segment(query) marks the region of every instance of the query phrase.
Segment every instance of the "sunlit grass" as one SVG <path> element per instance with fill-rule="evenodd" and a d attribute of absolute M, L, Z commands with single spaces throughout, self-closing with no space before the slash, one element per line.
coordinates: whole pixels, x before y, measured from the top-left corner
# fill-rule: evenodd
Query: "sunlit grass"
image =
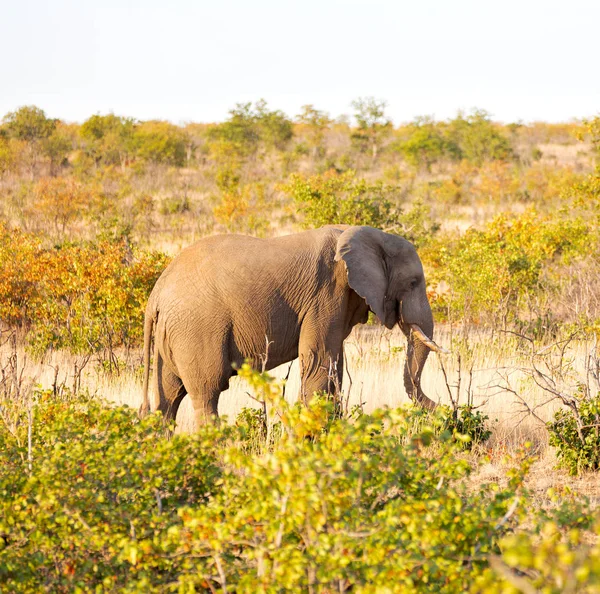
<path fill-rule="evenodd" d="M 560 404 L 533 382 L 527 370 L 531 368 L 531 344 L 509 333 L 495 333 L 474 329 L 464 330 L 442 326 L 436 330 L 437 342 L 452 350 L 450 355 L 430 354 L 422 378 L 423 391 L 433 400 L 442 404 L 451 404 L 451 397 L 460 404 L 471 404 L 487 414 L 494 428 L 494 441 L 517 443 L 545 431 L 540 421 L 548 421 Z M 398 328 L 390 331 L 378 326 L 356 327 L 345 343 L 345 366 L 343 393 L 350 408 L 360 404 L 366 413 L 381 407 L 396 407 L 408 402 L 403 381 L 406 339 Z M 141 352 L 130 356 L 131 364 L 117 374 L 107 374 L 90 359 L 81 373 L 81 388 L 114 402 L 137 408 L 141 402 Z M 65 352 L 55 352 L 41 360 L 36 360 L 19 347 L 17 355 L 19 369 L 23 371 L 24 382 L 48 389 L 54 386 L 72 388 L 75 384 L 75 374 L 82 365 L 82 359 Z M 219 414 L 233 421 L 243 408 L 259 406 L 248 393 L 248 385 L 235 376 L 228 390 L 220 395 Z M 286 398 L 291 401 L 296 400 L 300 387 L 298 363 L 294 361 L 272 370 L 271 375 L 281 379 L 288 377 L 285 387 Z M 574 372 L 584 377 L 590 343 L 573 341 L 568 347 L 566 355 Z M 193 430 L 191 401 L 185 397 L 177 418 L 180 430 Z M 531 408 L 535 407 L 536 419 L 529 415 L 521 399 Z M 8 345 L 4 345 L 0 354 L 4 359 L 8 354 Z"/>

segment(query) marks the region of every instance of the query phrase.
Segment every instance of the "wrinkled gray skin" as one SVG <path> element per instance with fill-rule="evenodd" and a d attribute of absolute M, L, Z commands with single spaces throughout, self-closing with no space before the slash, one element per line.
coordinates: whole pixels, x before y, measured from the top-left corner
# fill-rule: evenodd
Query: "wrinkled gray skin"
<path fill-rule="evenodd" d="M 203 239 L 181 252 L 161 275 L 150 296 L 146 311 L 144 350 L 145 373 L 141 414 L 160 409 L 167 421 L 174 418 L 185 394 L 191 397 L 197 423 L 204 423 L 216 416 L 219 394 L 228 388 L 230 378 L 235 374 L 234 365 L 240 366 L 246 358 L 259 368 L 266 349 L 266 336 L 270 342 L 267 365 L 268 369 L 300 357 L 303 396 L 317 391 L 333 392 L 332 367 L 341 386 L 343 371 L 343 342 L 356 324 L 366 322 L 371 309 L 389 330 L 398 322 L 409 340 L 404 374 L 405 390 L 413 400 L 428 408 L 436 406 L 420 389 L 420 377 L 430 349 L 410 331 L 410 324 L 417 324 L 430 339 L 433 335 L 433 318 L 427 298 L 422 265 L 413 245 L 405 239 L 368 227 L 329 226 L 319 229 L 267 240 L 237 235 L 216 236 Z M 155 335 L 152 403 L 147 395 L 152 330 Z"/>

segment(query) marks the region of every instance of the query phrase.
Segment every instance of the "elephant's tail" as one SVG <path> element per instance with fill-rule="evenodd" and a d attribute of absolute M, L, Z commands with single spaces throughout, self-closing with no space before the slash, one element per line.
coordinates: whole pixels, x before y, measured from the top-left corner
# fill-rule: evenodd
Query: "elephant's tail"
<path fill-rule="evenodd" d="M 145 313 L 144 330 L 143 363 L 144 369 L 143 384 L 142 399 L 142 403 L 139 410 L 139 416 L 143 418 L 150 412 L 149 389 L 150 361 L 153 329 L 158 315 L 156 308 L 152 306 L 150 301 Z"/>

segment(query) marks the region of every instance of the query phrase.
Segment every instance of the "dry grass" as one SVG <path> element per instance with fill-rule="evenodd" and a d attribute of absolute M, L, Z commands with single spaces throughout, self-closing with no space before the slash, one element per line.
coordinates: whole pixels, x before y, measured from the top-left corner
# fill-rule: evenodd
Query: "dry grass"
<path fill-rule="evenodd" d="M 448 327 L 438 327 L 437 342 L 453 350 L 450 355 L 430 355 L 422 379 L 423 389 L 432 399 L 443 404 L 450 404 L 451 397 L 461 404 L 471 403 L 480 408 L 494 421 L 496 440 L 504 442 L 511 439 L 516 442 L 536 431 L 541 421 L 548 421 L 560 403 L 534 383 L 527 371 L 531 366 L 531 349 L 528 342 L 511 334 L 495 334 L 471 329 L 465 332 Z M 351 406 L 361 404 L 366 413 L 383 406 L 396 407 L 408 401 L 403 384 L 403 370 L 406 340 L 398 328 L 390 331 L 378 326 L 360 326 L 355 329 L 345 344 L 346 368 L 344 376 L 343 391 Z M 141 353 L 135 353 L 129 368 L 117 375 L 108 375 L 90 360 L 81 373 L 81 387 L 117 403 L 137 408 L 141 402 Z M 82 365 L 82 359 L 64 352 L 56 352 L 37 362 L 20 347 L 17 353 L 19 369 L 24 369 L 24 379 L 30 384 L 50 388 L 54 385 L 73 387 L 77 371 Z M 594 345 L 584 341 L 572 341 L 567 345 L 562 379 L 565 383 L 571 376 L 574 389 L 585 375 L 586 362 Z M 237 377 L 232 379 L 230 389 L 220 395 L 219 414 L 233 420 L 243 408 L 258 405 L 247 393 L 247 386 Z M 298 366 L 296 362 L 275 369 L 270 373 L 281 380 L 290 372 L 286 385 L 286 396 L 291 401 L 296 399 L 300 385 Z M 190 427 L 191 405 L 186 397 L 178 415 L 178 424 Z M 0 360 L 5 360 L 10 349 L 7 342 L 0 350 Z M 525 404 L 535 411 L 538 420 L 528 413 Z"/>
<path fill-rule="evenodd" d="M 538 457 L 528 480 L 528 486 L 542 502 L 546 502 L 548 488 L 560 489 L 567 485 L 600 504 L 600 485 L 595 475 L 587 474 L 574 478 L 557 469 L 553 449 L 547 445 L 547 433 L 542 421 L 547 421 L 561 404 L 531 379 L 531 344 L 511 334 L 495 334 L 471 329 L 464 333 L 448 327 L 440 327 L 437 332 L 437 342 L 452 349 L 452 355 L 430 357 L 423 376 L 423 390 L 435 400 L 448 405 L 450 397 L 464 404 L 470 401 L 489 415 L 493 430 L 492 439 L 474 455 L 486 457 L 471 479 L 474 484 L 490 481 L 504 482 L 506 478 L 506 455 L 511 456 L 527 441 L 532 442 Z M 356 327 L 346 343 L 346 370 L 343 388 L 351 406 L 361 404 L 366 412 L 383 406 L 395 407 L 408 402 L 403 385 L 403 368 L 405 352 L 405 338 L 398 329 L 390 331 L 374 326 Z M 141 353 L 136 353 L 129 369 L 110 377 L 90 361 L 81 373 L 81 387 L 110 401 L 138 408 L 141 402 Z M 22 348 L 17 348 L 17 369 L 25 390 L 37 385 L 47 389 L 73 386 L 82 360 L 66 353 L 54 353 L 41 361 L 34 361 Z M 587 365 L 594 345 L 583 341 L 572 341 L 566 345 L 560 368 L 554 370 L 558 387 L 566 391 L 586 378 Z M 247 394 L 247 386 L 238 378 L 233 378 L 230 389 L 221 395 L 218 411 L 232 422 L 243 407 L 256 407 L 257 403 Z M 299 392 L 298 363 L 276 368 L 271 374 L 281 379 L 289 373 L 285 396 L 292 402 Z M 186 397 L 177 417 L 179 431 L 193 431 L 191 402 Z M 6 341 L 0 348 L 0 368 L 5 365 L 12 350 Z M 545 362 L 557 365 L 557 355 L 547 348 L 551 360 Z M 543 359 L 538 359 L 536 364 L 541 368 Z M 527 411 L 527 407 L 535 412 L 535 417 Z"/>

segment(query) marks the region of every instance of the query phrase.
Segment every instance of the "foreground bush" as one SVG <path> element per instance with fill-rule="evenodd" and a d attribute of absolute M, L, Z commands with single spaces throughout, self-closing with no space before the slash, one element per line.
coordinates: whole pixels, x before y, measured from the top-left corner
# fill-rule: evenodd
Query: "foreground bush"
<path fill-rule="evenodd" d="M 161 418 L 153 415 L 142 421 L 129 409 L 108 407 L 90 397 L 55 397 L 41 391 L 28 403 L 2 402 L 0 429 L 0 582 L 6 591 L 191 592 L 457 592 L 470 591 L 511 592 L 512 568 L 524 566 L 537 585 L 560 583 L 560 576 L 542 571 L 522 552 L 524 539 L 542 560 L 560 556 L 566 576 L 575 568 L 577 584 L 596 584 L 599 576 L 594 549 L 582 562 L 577 542 L 570 537 L 568 548 L 576 557 L 563 556 L 558 537 L 552 541 L 557 548 L 539 545 L 536 535 L 520 531 L 511 536 L 529 505 L 521 483 L 529 462 L 527 458 L 511 472 L 505 489 L 494 483 L 474 487 L 466 482 L 472 466 L 445 431 L 437 435 L 412 408 L 381 411 L 352 420 L 335 418 L 331 404 L 316 399 L 306 407 L 288 406 L 270 378 L 243 368 L 239 374 L 249 380 L 282 429 L 263 455 L 248 454 L 247 434 L 228 426 L 202 428 L 197 434 L 165 438 Z M 589 511 L 578 512 L 578 527 L 590 526 Z"/>
<path fill-rule="evenodd" d="M 87 591 L 97 587 L 108 592 L 134 583 L 133 590 L 143 591 L 144 584 L 158 586 L 176 578 L 176 559 L 171 558 L 169 531 L 178 522 L 177 509 L 183 505 L 194 505 L 206 500 L 214 490 L 221 471 L 215 458 L 219 442 L 227 437 L 227 431 L 208 428 L 198 434 L 165 439 L 162 420 L 155 416 L 139 422 L 131 409 L 110 408 L 98 401 L 85 396 L 58 398 L 43 392 L 37 394 L 31 408 L 33 418 L 29 428 L 27 406 L 3 402 L 0 432 L 0 590 L 8 592 L 70 592 L 77 589 Z M 28 449 L 28 428 L 33 439 Z"/>

